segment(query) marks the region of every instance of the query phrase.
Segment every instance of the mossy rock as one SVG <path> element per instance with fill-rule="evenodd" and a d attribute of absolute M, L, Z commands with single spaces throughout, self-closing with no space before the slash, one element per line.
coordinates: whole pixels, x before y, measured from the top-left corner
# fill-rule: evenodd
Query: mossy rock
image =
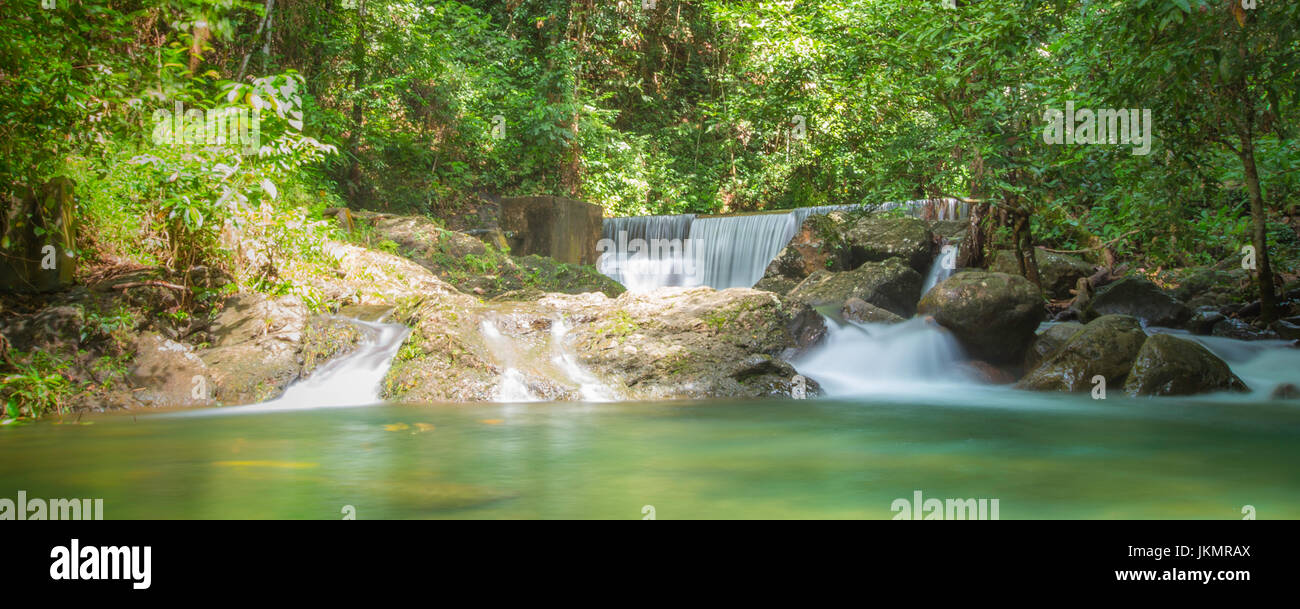
<path fill-rule="evenodd" d="M 1138 320 L 1130 316 L 1108 315 L 1094 320 L 1073 334 L 1068 341 L 1053 352 L 1019 382 L 1017 387 L 1031 390 L 1077 392 L 1091 390 L 1095 376 L 1104 377 L 1108 386 L 1114 386 L 1124 381 L 1147 338 Z"/>
<path fill-rule="evenodd" d="M 1247 392 L 1248 388 L 1230 369 L 1227 364 L 1199 343 L 1167 334 L 1156 334 L 1145 341 L 1132 366 L 1124 385 L 1125 393 L 1134 396 L 1161 396 L 1190 395 L 1220 391 Z"/>
<path fill-rule="evenodd" d="M 830 306 L 841 308 L 850 300 L 856 298 L 903 317 L 910 317 L 915 314 L 917 301 L 924 281 L 921 275 L 897 258 L 892 258 L 885 261 L 865 263 L 853 270 L 840 272 L 816 271 L 788 293 L 788 299 L 815 307 Z"/>
<path fill-rule="evenodd" d="M 857 220 L 847 227 L 844 233 L 848 259 L 848 268 L 854 268 L 866 262 L 880 262 L 892 258 L 901 258 L 905 264 L 922 275 L 927 274 L 934 257 L 935 240 L 927 221 L 915 218 L 894 218 L 875 216 L 868 216 Z"/>
<path fill-rule="evenodd" d="M 933 287 L 919 303 L 918 313 L 930 316 L 953 333 L 972 357 L 995 364 L 1019 364 L 1046 312 L 1038 288 L 1019 275 L 972 270 L 957 273 Z"/>

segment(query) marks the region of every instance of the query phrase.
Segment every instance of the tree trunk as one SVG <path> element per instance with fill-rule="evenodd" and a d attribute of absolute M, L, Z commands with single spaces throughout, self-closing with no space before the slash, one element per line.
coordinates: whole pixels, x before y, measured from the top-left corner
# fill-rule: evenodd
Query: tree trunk
<path fill-rule="evenodd" d="M 359 0 L 357 8 L 358 31 L 353 48 L 353 72 L 352 76 L 354 100 L 351 116 L 351 131 L 349 135 L 347 149 L 351 159 L 347 175 L 348 189 L 355 205 L 360 193 L 361 174 L 359 164 L 359 142 L 361 134 L 363 117 L 363 97 L 361 93 L 364 81 L 365 47 L 365 0 Z"/>
<path fill-rule="evenodd" d="M 1252 242 L 1255 249 L 1257 276 L 1261 307 L 1261 318 L 1267 322 L 1274 321 L 1276 312 L 1276 299 L 1273 282 L 1273 278 L 1267 246 L 1266 232 L 1267 210 L 1263 200 L 1253 147 L 1253 141 L 1248 132 L 1242 131 L 1240 154 L 1244 169 L 1246 183 L 1250 199 L 1250 205 L 1253 224 L 1252 229 Z"/>

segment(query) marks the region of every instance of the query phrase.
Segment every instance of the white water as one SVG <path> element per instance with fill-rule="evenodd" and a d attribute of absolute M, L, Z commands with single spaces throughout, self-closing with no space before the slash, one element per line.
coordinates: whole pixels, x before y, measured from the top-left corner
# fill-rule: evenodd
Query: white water
<path fill-rule="evenodd" d="M 849 211 L 871 207 L 878 211 L 903 208 L 909 215 L 918 216 L 927 208 L 933 208 L 940 219 L 960 219 L 966 212 L 966 207 L 954 199 L 885 203 L 877 206 L 857 205 L 841 205 L 799 208 L 792 211 L 718 216 L 698 216 L 692 215 L 607 218 L 603 222 L 602 239 L 613 248 L 604 250 L 598 265 L 600 271 L 636 293 L 667 286 L 706 286 L 722 289 L 734 287 L 751 287 L 761 279 L 768 265 L 791 240 L 809 216 L 837 211 Z M 672 244 L 672 248 L 657 249 L 655 241 Z M 631 245 L 637 240 L 649 251 L 640 251 Z"/>
<path fill-rule="evenodd" d="M 800 373 L 817 381 L 827 396 L 899 395 L 932 393 L 972 382 L 961 367 L 964 357 L 962 349 L 951 334 L 927 318 L 916 318 L 896 324 L 840 322 L 827 317 L 828 333 L 823 343 L 792 363 Z"/>
<path fill-rule="evenodd" d="M 955 268 L 947 268 L 944 263 L 946 258 L 942 255 L 935 258 L 925 280 L 921 293 L 923 297 L 926 294 L 936 285 L 949 277 L 955 272 Z"/>
<path fill-rule="evenodd" d="M 576 355 L 569 347 L 566 340 L 569 329 L 568 325 L 562 320 L 556 320 L 552 325 L 552 345 L 553 353 L 552 362 L 574 383 L 578 385 L 580 394 L 584 402 L 608 402 L 615 401 L 619 398 L 610 388 L 578 363 Z"/>
<path fill-rule="evenodd" d="M 322 408 L 370 405 L 381 402 L 382 381 L 410 330 L 404 325 L 346 319 L 348 323 L 354 324 L 361 333 L 361 339 L 353 351 L 329 362 L 315 370 L 311 376 L 290 385 L 279 398 L 261 403 L 235 407 L 209 408 L 163 415 L 171 417 L 256 412 L 273 412 Z"/>
<path fill-rule="evenodd" d="M 495 323 L 491 320 L 483 320 L 480 325 L 481 330 L 486 339 L 489 349 L 502 365 L 504 370 L 493 393 L 493 400 L 497 402 L 532 402 L 541 401 L 540 397 L 529 388 L 524 375 L 517 367 L 515 347 L 508 338 L 502 335 Z"/>

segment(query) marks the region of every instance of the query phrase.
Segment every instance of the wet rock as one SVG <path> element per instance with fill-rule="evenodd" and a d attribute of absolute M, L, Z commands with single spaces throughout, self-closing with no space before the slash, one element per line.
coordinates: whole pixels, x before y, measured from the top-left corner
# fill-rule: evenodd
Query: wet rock
<path fill-rule="evenodd" d="M 1281 338 L 1287 340 L 1293 340 L 1300 339 L 1300 320 L 1277 320 L 1269 327 Z"/>
<path fill-rule="evenodd" d="M 1073 256 L 1036 249 L 1034 251 L 1043 290 L 1052 299 L 1066 299 L 1071 297 L 1070 291 L 1075 288 L 1078 279 L 1088 277 L 1095 271 L 1094 266 Z M 1011 250 L 999 250 L 989 267 L 990 271 L 1017 275 L 1021 275 L 1015 252 Z"/>
<path fill-rule="evenodd" d="M 835 272 L 818 270 L 789 292 L 788 298 L 814 307 L 827 306 L 841 308 L 849 299 L 856 298 L 904 317 L 911 317 L 916 311 L 916 306 L 924 280 L 920 274 L 905 265 L 898 259 L 890 259 L 883 262 L 867 262 L 852 271 Z"/>
<path fill-rule="evenodd" d="M 1142 320 L 1149 325 L 1168 327 L 1179 327 L 1191 317 L 1191 311 L 1183 304 L 1146 279 L 1127 277 L 1110 284 L 1098 290 L 1092 300 L 1085 317 L 1090 319 L 1105 315 L 1128 315 Z"/>
<path fill-rule="evenodd" d="M 137 389 L 133 397 L 141 404 L 151 407 L 194 407 L 211 406 L 216 404 L 210 384 L 212 380 L 209 369 L 202 359 L 197 356 L 192 346 L 176 342 L 154 333 L 144 333 L 135 338 L 132 348 L 136 356 L 127 377 L 128 383 Z"/>
<path fill-rule="evenodd" d="M 906 320 L 902 317 L 858 298 L 854 297 L 846 300 L 840 312 L 844 319 L 860 323 L 900 323 Z"/>
<path fill-rule="evenodd" d="M 212 338 L 212 347 L 198 354 L 211 371 L 210 385 L 214 387 L 213 397 L 225 405 L 256 403 L 277 397 L 300 373 L 299 353 L 307 320 L 307 309 L 297 296 L 270 298 L 261 294 L 241 294 L 229 297 L 208 331 Z"/>
<path fill-rule="evenodd" d="M 897 218 L 870 216 L 859 219 L 848 225 L 843 234 L 848 261 L 848 268 L 855 268 L 866 262 L 879 262 L 894 258 L 901 258 L 906 265 L 922 275 L 927 274 L 935 253 L 935 240 L 927 222 L 916 218 Z"/>
<path fill-rule="evenodd" d="M 818 344 L 823 340 L 827 332 L 825 318 L 815 309 L 807 305 L 792 301 L 786 301 L 783 306 L 789 318 L 787 328 L 794 341 L 794 351 L 785 354 L 786 357 L 793 357 L 796 353 L 801 353 Z"/>
<path fill-rule="evenodd" d="M 1211 331 L 1211 335 L 1219 337 L 1231 338 L 1241 340 L 1258 340 L 1275 339 L 1279 336 L 1271 331 L 1259 329 L 1243 320 L 1236 318 L 1222 319 L 1214 325 Z"/>
<path fill-rule="evenodd" d="M 1032 370 L 1047 357 L 1063 345 L 1078 332 L 1084 328 L 1083 324 L 1076 322 L 1066 322 L 1053 325 L 1038 334 L 1027 351 L 1024 362 L 1024 369 Z"/>
<path fill-rule="evenodd" d="M 1107 315 L 1094 320 L 1075 333 L 1061 346 L 1046 357 L 1017 384 L 1019 388 L 1043 391 L 1083 392 L 1093 388 L 1093 378 L 1099 375 L 1105 378 L 1108 386 L 1115 386 L 1126 378 L 1142 346 L 1148 339 L 1137 319 L 1129 316 Z"/>
<path fill-rule="evenodd" d="M 1219 391 L 1247 392 L 1248 388 L 1229 368 L 1224 362 L 1199 343 L 1167 334 L 1156 334 L 1145 341 L 1133 364 L 1124 385 L 1125 392 L 1133 396 L 1148 396 L 1189 395 Z"/>
<path fill-rule="evenodd" d="M 563 348 L 586 373 L 619 399 L 692 399 L 696 398 L 788 396 L 797 391 L 794 370 L 778 356 L 794 351 L 817 330 L 808 327 L 812 318 L 767 292 L 749 289 L 664 288 L 648 293 L 625 293 L 613 300 L 601 294 L 566 295 L 552 294 L 531 302 L 482 303 L 454 309 L 433 298 L 397 315 L 414 329 L 385 380 L 386 397 L 401 401 L 489 401 L 507 367 L 517 371 L 536 396 L 549 397 L 547 383 L 568 399 L 579 399 L 571 371 L 556 366 L 557 348 Z M 509 345 L 508 354 L 497 353 L 486 343 L 480 326 L 489 318 Z M 568 329 L 557 345 L 556 330 L 545 321 L 564 319 Z M 805 314 L 802 326 L 795 318 Z M 816 386 L 805 384 L 815 394 Z"/>
<path fill-rule="evenodd" d="M 1039 289 L 1021 276 L 981 271 L 965 271 L 958 273 L 938 284 L 927 293 L 918 306 L 918 313 L 932 316 L 938 323 L 951 331 L 972 357 L 997 364 L 1018 363 L 1022 358 L 1045 314 Z"/>
<path fill-rule="evenodd" d="M 300 351 L 301 367 L 301 378 L 308 378 L 323 364 L 334 358 L 345 355 L 356 349 L 362 338 L 362 334 L 357 325 L 346 320 L 328 316 L 317 316 L 309 321 L 304 330 L 302 346 Z"/>
<path fill-rule="evenodd" d="M 1211 333 L 1215 325 L 1227 318 L 1219 311 L 1217 307 L 1209 306 L 1201 306 L 1196 309 L 1189 320 L 1186 325 L 1187 329 L 1194 334 L 1201 335 L 1207 335 Z"/>
<path fill-rule="evenodd" d="M 729 374 L 730 378 L 746 388 L 746 392 L 757 392 L 761 395 L 781 397 L 797 397 L 795 387 L 797 372 L 789 363 L 765 354 L 752 354 L 736 364 Z M 804 377 L 803 381 L 805 396 L 810 397 L 820 394 L 820 387 L 814 380 Z"/>
<path fill-rule="evenodd" d="M 763 276 L 754 287 L 779 294 L 786 294 L 811 274 L 819 270 L 838 271 L 847 270 L 841 234 L 847 221 L 846 216 L 838 211 L 830 214 L 817 214 L 809 216 L 792 239 L 769 264 Z"/>
<path fill-rule="evenodd" d="M 1300 399 L 1300 387 L 1290 383 L 1282 383 L 1275 387 L 1270 394 L 1270 399 L 1280 400 L 1285 399 L 1289 400 Z"/>

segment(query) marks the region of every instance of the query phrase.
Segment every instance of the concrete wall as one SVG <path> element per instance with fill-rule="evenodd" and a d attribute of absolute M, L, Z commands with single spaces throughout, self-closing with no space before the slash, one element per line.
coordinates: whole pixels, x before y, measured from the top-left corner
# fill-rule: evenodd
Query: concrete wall
<path fill-rule="evenodd" d="M 499 228 L 506 234 L 513 255 L 535 254 L 550 257 L 562 262 L 578 264 L 595 264 L 598 258 L 597 243 L 600 238 L 604 212 L 600 206 L 580 201 L 554 196 L 500 198 Z"/>

